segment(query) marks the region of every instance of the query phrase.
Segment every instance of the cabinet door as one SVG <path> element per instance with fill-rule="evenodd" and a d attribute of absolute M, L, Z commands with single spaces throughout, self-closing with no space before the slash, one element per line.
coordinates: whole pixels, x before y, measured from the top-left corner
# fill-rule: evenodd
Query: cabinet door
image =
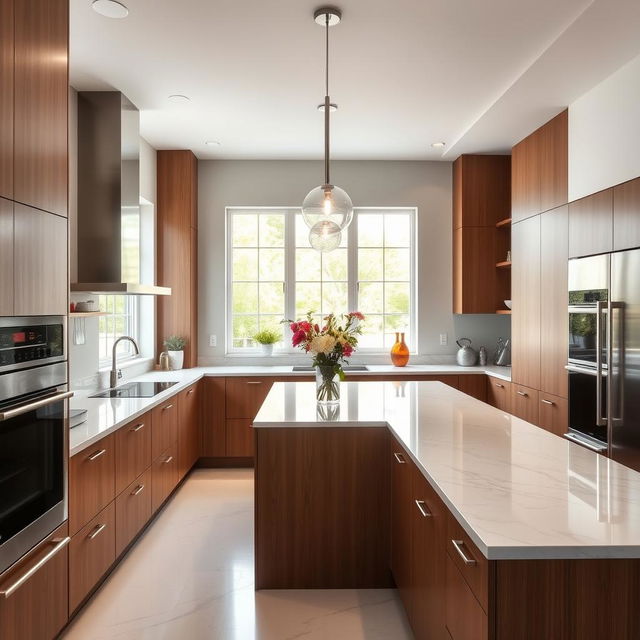
<path fill-rule="evenodd" d="M 206 457 L 222 457 L 226 455 L 226 441 L 225 378 L 208 377 L 203 380 L 203 390 L 204 396 L 202 426 L 202 455 Z"/>
<path fill-rule="evenodd" d="M 120 556 L 129 544 L 152 517 L 152 504 L 151 469 L 149 469 L 130 484 L 116 499 L 116 557 Z"/>
<path fill-rule="evenodd" d="M 245 418 L 253 420 L 272 386 L 273 380 L 269 378 L 232 378 L 227 378 L 226 385 L 226 419 L 241 419 Z"/>
<path fill-rule="evenodd" d="M 546 211 L 566 204 L 568 200 L 568 110 L 565 110 L 540 128 L 534 135 L 538 135 L 540 139 L 539 144 L 540 200 L 540 211 Z"/>
<path fill-rule="evenodd" d="M 13 199 L 13 156 L 14 88 L 14 0 L 0 0 L 0 197 Z"/>
<path fill-rule="evenodd" d="M 254 431 L 252 425 L 252 419 L 235 419 L 226 421 L 226 455 L 230 457 L 252 457 L 254 454 Z"/>
<path fill-rule="evenodd" d="M 154 460 L 151 470 L 152 508 L 153 512 L 157 511 L 168 497 L 179 482 L 178 476 L 177 446 L 175 443 L 169 449 Z"/>
<path fill-rule="evenodd" d="M 537 390 L 525 387 L 517 384 L 512 384 L 512 414 L 537 426 L 539 417 L 539 396 Z"/>
<path fill-rule="evenodd" d="M 48 538 L 38 545 L 21 560 L 0 577 L 0 591 L 10 588 L 49 553 L 54 553 L 37 572 L 12 593 L 0 599 L 0 639 L 5 640 L 42 640 L 56 637 L 68 619 L 68 548 L 67 527 L 65 523 L 52 533 Z"/>
<path fill-rule="evenodd" d="M 14 200 L 62 216 L 67 216 L 68 156 L 68 0 L 21 0 L 15 3 L 15 96 L 14 129 Z"/>
<path fill-rule="evenodd" d="M 518 222 L 540 212 L 540 165 L 539 160 L 540 136 L 535 132 L 513 147 L 512 152 L 512 187 L 511 191 L 512 203 L 511 211 L 513 223 Z"/>
<path fill-rule="evenodd" d="M 568 403 L 566 398 L 559 397 L 540 391 L 539 397 L 538 425 L 556 435 L 560 436 L 564 436 L 568 429 Z"/>
<path fill-rule="evenodd" d="M 14 315 L 14 275 L 13 248 L 14 244 L 13 233 L 13 203 L 3 198 L 0 198 L 0 316 L 9 316 Z"/>
<path fill-rule="evenodd" d="M 568 207 L 564 206 L 541 215 L 541 281 L 540 334 L 540 389 L 555 396 L 568 397 L 568 381 L 566 368 L 568 352 Z"/>
<path fill-rule="evenodd" d="M 152 427 L 152 413 L 149 412 L 118 430 L 115 434 L 116 456 L 115 466 L 116 480 L 116 495 L 122 491 L 151 465 L 152 459 L 151 449 Z"/>
<path fill-rule="evenodd" d="M 462 227 L 453 231 L 453 313 L 495 313 L 496 291 L 495 227 Z"/>
<path fill-rule="evenodd" d="M 640 177 L 615 187 L 613 191 L 613 227 L 614 231 L 613 250 L 615 251 L 640 247 Z"/>
<path fill-rule="evenodd" d="M 486 376 L 474 374 L 472 375 L 460 375 L 458 382 L 458 389 L 463 392 L 481 401 L 486 402 L 487 400 L 487 389 Z"/>
<path fill-rule="evenodd" d="M 540 316 L 541 294 L 540 267 L 540 216 L 535 216 L 514 225 L 512 229 L 512 250 L 513 254 L 512 273 L 512 381 L 533 388 L 539 388 L 540 382 Z"/>
<path fill-rule="evenodd" d="M 152 459 L 154 460 L 170 447 L 177 443 L 178 435 L 178 397 L 173 397 L 152 410 Z"/>
<path fill-rule="evenodd" d="M 452 640 L 488 640 L 488 620 L 484 611 L 450 556 L 446 553 L 446 603 L 445 608 L 446 626 Z"/>
<path fill-rule="evenodd" d="M 201 397 L 199 384 L 195 384 L 178 395 L 178 461 L 179 479 L 181 479 L 189 472 L 200 456 L 201 430 L 200 426 L 201 410 Z"/>
<path fill-rule="evenodd" d="M 511 383 L 500 379 L 489 376 L 487 379 L 487 403 L 507 413 L 511 413 Z"/>
<path fill-rule="evenodd" d="M 39 315 L 61 315 L 67 313 L 68 284 L 67 279 L 67 219 L 21 205 L 16 204 L 14 208 L 14 278 L 15 314 L 20 316 Z"/>
<path fill-rule="evenodd" d="M 569 203 L 569 258 L 603 253 L 612 251 L 613 245 L 613 189 L 608 189 Z"/>

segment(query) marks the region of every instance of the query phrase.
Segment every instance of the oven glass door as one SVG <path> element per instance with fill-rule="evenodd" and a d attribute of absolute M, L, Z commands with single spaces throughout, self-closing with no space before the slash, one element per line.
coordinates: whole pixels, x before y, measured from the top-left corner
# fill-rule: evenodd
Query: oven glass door
<path fill-rule="evenodd" d="M 580 307 L 570 306 L 569 311 L 569 363 L 587 366 L 595 367 L 597 358 L 597 308 Z M 607 325 L 606 316 L 607 310 L 603 309 L 601 314 L 600 329 L 601 361 L 604 369 L 607 365 L 607 351 L 606 346 L 607 342 L 606 329 Z"/>
<path fill-rule="evenodd" d="M 601 426 L 597 424 L 597 377 L 591 374 L 569 371 L 569 429 L 574 432 L 588 436 L 607 444 L 607 425 Z M 600 410 L 603 418 L 607 415 L 607 400 L 606 388 L 607 380 L 606 375 L 602 377 L 600 390 L 602 405 Z"/>

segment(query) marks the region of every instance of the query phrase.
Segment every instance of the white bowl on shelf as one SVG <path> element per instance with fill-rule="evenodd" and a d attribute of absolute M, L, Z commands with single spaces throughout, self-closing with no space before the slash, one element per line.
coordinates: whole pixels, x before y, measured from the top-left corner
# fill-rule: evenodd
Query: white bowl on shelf
<path fill-rule="evenodd" d="M 510 309 L 512 308 L 512 302 L 509 298 L 509 300 L 504 300 L 504 303 L 507 308 Z"/>

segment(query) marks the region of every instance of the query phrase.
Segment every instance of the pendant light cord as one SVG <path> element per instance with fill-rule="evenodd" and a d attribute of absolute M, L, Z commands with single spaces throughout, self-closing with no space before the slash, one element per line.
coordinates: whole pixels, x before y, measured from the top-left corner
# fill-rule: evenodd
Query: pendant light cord
<path fill-rule="evenodd" d="M 328 12 L 325 17 L 326 44 L 325 67 L 325 89 L 324 112 L 325 140 L 325 185 L 330 185 L 330 168 L 329 164 L 330 148 L 330 110 L 329 87 L 329 30 L 330 16 Z"/>

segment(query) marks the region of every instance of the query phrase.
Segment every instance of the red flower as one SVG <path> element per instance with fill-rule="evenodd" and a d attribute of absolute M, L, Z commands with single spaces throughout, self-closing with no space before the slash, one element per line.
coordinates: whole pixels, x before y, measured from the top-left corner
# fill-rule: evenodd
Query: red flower
<path fill-rule="evenodd" d="M 299 345 L 301 343 L 306 339 L 306 332 L 302 330 L 298 330 L 293 334 L 292 339 L 292 344 L 294 347 Z"/>
<path fill-rule="evenodd" d="M 365 315 L 358 311 L 353 311 L 355 312 L 350 312 L 348 315 L 352 317 L 354 317 L 361 321 L 365 319 Z"/>
<path fill-rule="evenodd" d="M 319 325 L 317 324 L 315 324 L 314 327 L 315 332 L 318 333 L 320 332 Z"/>
<path fill-rule="evenodd" d="M 306 321 L 303 321 L 298 324 L 298 328 L 302 331 L 307 332 L 311 331 L 312 327 L 310 323 Z"/>
<path fill-rule="evenodd" d="M 352 355 L 353 351 L 353 347 L 350 343 L 346 343 L 342 345 L 342 348 L 343 356 L 348 357 Z"/>
<path fill-rule="evenodd" d="M 290 324 L 290 328 L 293 333 L 295 333 L 298 329 L 298 323 L 294 322 Z"/>

